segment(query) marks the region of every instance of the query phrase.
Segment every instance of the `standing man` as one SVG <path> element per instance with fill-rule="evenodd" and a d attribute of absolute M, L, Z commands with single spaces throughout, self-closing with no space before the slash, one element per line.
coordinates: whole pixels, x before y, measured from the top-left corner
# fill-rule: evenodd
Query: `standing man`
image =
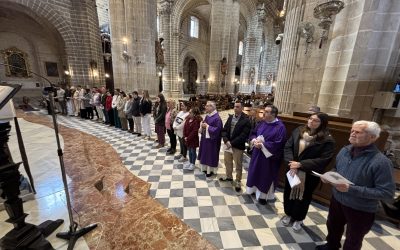
<path fill-rule="evenodd" d="M 133 133 L 134 134 L 138 135 L 136 136 L 141 136 L 142 127 L 141 124 L 140 104 L 140 98 L 137 91 L 133 91 L 133 100 L 132 109 L 131 111 L 134 122 L 135 129 Z"/>
<path fill-rule="evenodd" d="M 226 177 L 218 179 L 221 181 L 233 181 L 233 162 L 235 162 L 236 170 L 236 177 L 235 190 L 240 193 L 241 187 L 242 169 L 242 165 L 243 155 L 245 148 L 245 144 L 248 138 L 250 132 L 251 126 L 250 121 L 247 115 L 243 113 L 243 106 L 240 101 L 236 101 L 234 105 L 234 115 L 229 115 L 228 119 L 225 124 L 222 130 L 222 138 L 225 144 L 224 149 L 224 161 L 226 169 Z"/>
<path fill-rule="evenodd" d="M 267 105 L 264 114 L 264 120 L 259 122 L 255 128 L 251 133 L 250 138 L 250 144 L 253 148 L 248 174 L 247 183 L 247 193 L 251 194 L 255 193 L 257 199 L 261 205 L 265 205 L 268 200 L 272 200 L 275 198 L 274 191 L 274 183 L 276 183 L 278 178 L 280 164 L 283 157 L 283 153 L 286 137 L 286 130 L 284 124 L 277 118 L 278 108 L 272 105 Z"/>
<path fill-rule="evenodd" d="M 346 224 L 346 239 L 344 243 L 343 249 L 361 249 L 363 238 L 369 231 L 373 224 L 379 201 L 386 199 L 392 199 L 394 195 L 395 189 L 392 173 L 392 162 L 380 152 L 374 143 L 379 137 L 381 130 L 377 123 L 368 121 L 358 121 L 353 124 L 350 135 L 349 141 L 351 145 L 346 146 L 340 151 L 336 157 L 336 171 L 344 177 L 354 184 L 332 184 L 333 187 L 327 223 L 328 234 L 326 245 L 317 246 L 317 249 L 338 249 L 342 246 L 340 242 Z M 321 178 L 323 182 L 327 181 Z"/>
<path fill-rule="evenodd" d="M 215 173 L 218 166 L 219 158 L 219 153 L 221 145 L 221 131 L 223 126 L 222 121 L 216 109 L 216 103 L 212 101 L 208 101 L 205 108 L 207 114 L 204 121 L 200 125 L 199 133 L 201 133 L 201 137 L 199 150 L 199 154 L 198 158 L 200 162 L 201 166 L 201 170 L 206 173 L 206 177 L 211 177 Z"/>
<path fill-rule="evenodd" d="M 65 92 L 64 87 L 58 87 L 57 90 L 57 97 L 59 107 L 59 111 L 60 111 L 62 115 L 67 115 L 67 110 L 65 96 Z"/>

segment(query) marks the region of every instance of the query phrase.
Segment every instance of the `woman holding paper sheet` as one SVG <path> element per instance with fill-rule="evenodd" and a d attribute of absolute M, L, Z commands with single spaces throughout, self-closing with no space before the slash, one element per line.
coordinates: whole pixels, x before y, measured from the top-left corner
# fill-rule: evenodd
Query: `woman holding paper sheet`
<path fill-rule="evenodd" d="M 308 120 L 307 125 L 296 128 L 286 143 L 284 150 L 284 162 L 288 167 L 288 178 L 286 178 L 284 193 L 284 210 L 286 215 L 281 220 L 282 224 L 286 226 L 293 223 L 292 227 L 295 232 L 300 232 L 302 223 L 308 211 L 312 198 L 313 192 L 319 183 L 320 178 L 312 175 L 310 171 L 313 171 L 321 173 L 331 160 L 334 154 L 335 142 L 327 129 L 328 121 L 328 114 L 318 112 L 311 115 Z M 291 187 L 289 180 L 296 175 L 300 180 L 300 184 Z"/>

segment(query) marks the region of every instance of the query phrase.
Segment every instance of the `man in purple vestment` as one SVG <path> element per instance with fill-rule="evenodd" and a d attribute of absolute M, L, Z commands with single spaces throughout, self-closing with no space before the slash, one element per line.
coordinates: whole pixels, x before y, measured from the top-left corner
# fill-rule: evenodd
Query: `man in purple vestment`
<path fill-rule="evenodd" d="M 222 121 L 216 109 L 216 104 L 212 101 L 208 101 L 205 108 L 207 114 L 204 120 L 200 126 L 199 133 L 201 133 L 201 137 L 198 158 L 200 162 L 202 171 L 205 172 L 207 177 L 211 177 L 215 173 L 218 166 L 219 158 L 219 153 L 221 145 L 221 131 L 223 126 Z"/>
<path fill-rule="evenodd" d="M 284 124 L 277 118 L 278 110 L 274 105 L 269 105 L 265 107 L 264 120 L 260 122 L 251 133 L 250 136 L 251 146 L 254 146 L 249 167 L 247 182 L 247 193 L 250 194 L 255 193 L 260 204 L 265 205 L 267 200 L 272 200 L 275 198 L 274 193 L 274 184 L 277 180 L 279 171 L 279 167 L 283 156 L 283 150 L 286 138 L 286 130 Z"/>

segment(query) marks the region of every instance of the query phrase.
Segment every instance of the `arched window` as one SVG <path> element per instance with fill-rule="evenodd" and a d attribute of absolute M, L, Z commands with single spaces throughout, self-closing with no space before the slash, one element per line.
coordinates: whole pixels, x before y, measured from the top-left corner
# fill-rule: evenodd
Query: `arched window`
<path fill-rule="evenodd" d="M 5 66 L 6 70 L 6 76 L 11 77 L 30 77 L 29 70 L 29 66 L 27 60 L 27 54 L 21 51 L 14 47 L 3 51 L 2 52 L 4 56 L 5 61 L 7 65 Z"/>
<path fill-rule="evenodd" d="M 238 49 L 238 53 L 239 55 L 243 55 L 243 43 L 241 40 L 239 43 Z"/>
<path fill-rule="evenodd" d="M 190 37 L 197 38 L 199 37 L 199 20 L 198 18 L 194 16 L 190 16 Z"/>

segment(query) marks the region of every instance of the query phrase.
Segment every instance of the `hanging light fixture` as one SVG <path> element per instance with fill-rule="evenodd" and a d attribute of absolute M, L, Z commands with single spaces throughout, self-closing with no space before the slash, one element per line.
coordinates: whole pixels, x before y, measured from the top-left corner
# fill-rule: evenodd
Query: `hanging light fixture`
<path fill-rule="evenodd" d="M 319 24 L 318 24 L 323 30 L 321 35 L 321 39 L 319 47 L 320 49 L 322 46 L 323 41 L 327 40 L 330 26 L 332 23 L 332 16 L 337 15 L 344 7 L 344 2 L 339 0 L 330 0 L 326 2 L 318 5 L 314 8 L 314 17 L 320 20 Z"/>

